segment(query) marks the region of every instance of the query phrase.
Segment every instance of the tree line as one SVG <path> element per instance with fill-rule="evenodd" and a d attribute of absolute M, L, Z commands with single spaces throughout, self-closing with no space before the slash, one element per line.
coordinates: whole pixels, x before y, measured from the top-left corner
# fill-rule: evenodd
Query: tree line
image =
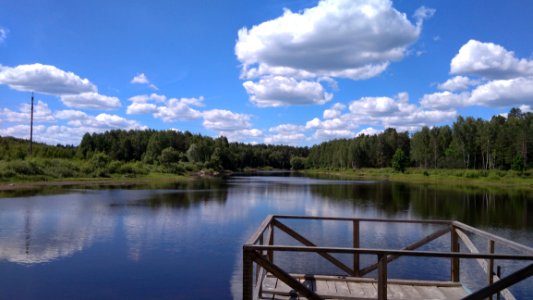
<path fill-rule="evenodd" d="M 342 139 L 325 142 L 311 148 L 307 160 L 307 166 L 311 168 L 375 168 L 392 167 L 396 153 L 402 153 L 406 158 L 406 166 L 424 168 L 454 168 L 487 170 L 494 169 L 509 170 L 507 169 L 523 170 L 533 163 L 533 151 L 529 151 L 533 146 L 533 112 L 523 112 L 517 108 L 513 108 L 507 116 L 496 115 L 487 121 L 480 118 L 466 117 L 459 116 L 452 125 L 425 127 L 410 136 L 407 132 L 398 132 L 394 129 L 390 128 L 379 134 L 371 135 L 361 135 L 352 139 Z"/>
<path fill-rule="evenodd" d="M 278 145 L 231 143 L 223 136 L 217 138 L 171 130 L 113 130 L 102 133 L 85 133 L 79 146 L 48 145 L 34 142 L 32 157 L 28 155 L 29 141 L 10 137 L 0 137 L 0 169 L 4 169 L 0 177 L 8 178 L 14 174 L 34 175 L 61 174 L 65 176 L 108 176 L 113 173 L 124 174 L 146 174 L 153 171 L 179 174 L 203 170 L 243 170 L 248 168 L 311 169 L 385 168 L 390 167 L 402 171 L 407 167 L 475 169 L 486 170 L 497 169 L 504 170 L 513 169 L 522 171 L 533 164 L 533 151 L 529 151 L 533 146 L 533 113 L 513 108 L 507 116 L 496 115 L 489 120 L 460 116 L 452 125 L 425 127 L 413 134 L 389 128 L 378 134 L 370 135 L 360 135 L 351 139 L 339 139 L 321 143 L 310 148 Z"/>

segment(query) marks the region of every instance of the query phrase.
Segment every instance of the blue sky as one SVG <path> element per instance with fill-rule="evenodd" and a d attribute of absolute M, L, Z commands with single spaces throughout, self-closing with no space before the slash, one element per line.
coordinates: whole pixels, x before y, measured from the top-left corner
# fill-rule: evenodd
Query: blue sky
<path fill-rule="evenodd" d="M 533 6 L 529 1 L 494 1 L 480 0 L 458 1 L 377 0 L 207 1 L 64 1 L 0 0 L 0 135 L 29 138 L 29 107 L 31 92 L 35 92 L 36 103 L 34 136 L 36 140 L 52 144 L 78 144 L 84 132 L 100 132 L 112 129 L 173 129 L 213 136 L 225 135 L 232 141 L 300 145 L 312 145 L 328 139 L 354 137 L 362 133 L 377 133 L 388 127 L 414 132 L 422 126 L 450 124 L 460 115 L 488 118 L 496 114 L 504 114 L 513 106 L 529 111 L 533 100 L 533 20 L 530 16 Z"/>

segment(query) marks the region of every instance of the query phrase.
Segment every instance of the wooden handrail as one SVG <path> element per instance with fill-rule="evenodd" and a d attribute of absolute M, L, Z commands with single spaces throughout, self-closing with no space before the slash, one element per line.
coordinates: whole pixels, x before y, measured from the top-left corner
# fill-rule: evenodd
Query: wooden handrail
<path fill-rule="evenodd" d="M 402 256 L 417 257 L 447 258 L 451 260 L 451 281 L 459 281 L 459 273 L 460 259 L 476 259 L 487 274 L 489 286 L 463 299 L 481 299 L 500 292 L 507 298 L 513 299 L 512 295 L 506 288 L 532 275 L 533 271 L 533 264 L 501 279 L 492 274 L 494 260 L 533 261 L 533 248 L 528 247 L 469 226 L 458 221 L 434 220 L 406 220 L 338 217 L 296 216 L 280 215 L 269 215 L 243 247 L 243 286 L 243 295 L 246 300 L 253 294 L 259 297 L 264 276 L 269 272 L 292 288 L 301 295 L 310 299 L 321 299 L 318 295 L 297 280 L 274 263 L 274 252 L 293 252 L 316 253 L 351 276 L 362 276 L 378 269 L 378 299 L 387 299 L 387 267 L 388 263 Z M 360 235 L 359 230 L 362 222 L 373 222 L 442 225 L 446 226 L 399 250 L 386 249 L 362 248 L 360 244 Z M 282 219 L 305 220 L 348 221 L 352 223 L 352 248 L 344 247 L 325 247 L 316 245 L 299 233 L 280 221 Z M 451 232 L 449 251 L 420 251 L 416 249 L 444 235 Z M 284 232 L 305 246 L 274 245 L 274 234 L 275 228 Z M 488 253 L 481 253 L 463 231 L 471 233 L 488 239 Z M 378 262 L 363 269 L 359 269 L 359 255 L 374 255 L 378 256 Z M 496 242 L 505 246 L 526 253 L 519 255 L 494 253 L 494 247 Z M 332 255 L 332 253 L 353 255 L 353 268 L 349 267 Z M 462 241 L 470 253 L 460 252 L 460 241 Z M 255 291 L 253 287 L 253 263 L 256 263 L 255 276 Z M 264 233 L 268 230 L 266 239 Z"/>
<path fill-rule="evenodd" d="M 473 293 L 468 296 L 463 298 L 462 300 L 479 300 L 484 299 L 505 289 L 533 275 L 533 264 L 531 264 L 511 274 L 492 284 Z"/>
<path fill-rule="evenodd" d="M 281 222 L 274 220 L 273 223 L 274 225 L 301 243 L 309 247 L 316 247 L 316 245 Z M 343 263 L 334 257 L 327 253 L 317 253 L 327 260 L 345 272 L 349 275 L 354 275 L 354 271 Z"/>

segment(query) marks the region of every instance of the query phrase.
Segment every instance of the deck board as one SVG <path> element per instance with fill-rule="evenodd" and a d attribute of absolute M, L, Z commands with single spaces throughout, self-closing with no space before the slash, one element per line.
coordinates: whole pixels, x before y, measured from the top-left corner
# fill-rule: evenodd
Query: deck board
<path fill-rule="evenodd" d="M 317 276 L 317 278 L 309 277 L 303 278 L 297 278 L 300 282 L 309 287 L 316 293 L 321 296 L 328 299 L 348 299 L 352 300 L 377 299 L 377 283 L 371 279 L 366 278 L 323 276 Z M 387 295 L 389 300 L 397 300 L 410 299 L 414 300 L 431 299 L 460 299 L 467 295 L 465 291 L 459 283 L 445 282 L 441 284 L 437 282 L 409 281 L 395 281 L 391 280 L 387 285 Z M 262 293 L 260 299 L 306 299 L 302 297 L 291 298 L 290 294 L 292 289 L 284 283 L 268 273 L 262 285 Z"/>

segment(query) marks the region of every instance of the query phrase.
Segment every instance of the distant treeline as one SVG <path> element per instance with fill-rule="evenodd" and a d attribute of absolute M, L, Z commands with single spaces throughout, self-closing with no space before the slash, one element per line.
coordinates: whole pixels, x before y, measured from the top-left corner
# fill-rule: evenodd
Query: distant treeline
<path fill-rule="evenodd" d="M 226 137 L 213 138 L 196 134 L 171 130 L 162 131 L 148 130 L 113 130 L 102 133 L 85 134 L 78 148 L 78 153 L 82 159 L 88 159 L 97 153 L 104 153 L 112 160 L 128 162 L 135 161 L 141 161 L 148 164 L 162 165 L 181 162 L 194 163 L 200 168 L 222 169 L 229 170 L 240 170 L 246 168 L 256 168 L 269 167 L 281 169 L 287 169 L 291 168 L 290 161 L 292 157 L 306 157 L 309 152 L 308 148 L 274 145 L 255 145 L 240 143 L 229 143 Z"/>
<path fill-rule="evenodd" d="M 187 172 L 203 170 L 243 170 L 249 168 L 268 168 L 286 169 L 321 168 L 332 169 L 393 167 L 403 171 L 405 167 L 478 169 L 485 170 L 493 169 L 522 171 L 533 163 L 533 151 L 528 151 L 533 145 L 533 114 L 513 107 L 507 117 L 498 115 L 487 121 L 470 117 L 460 117 L 450 126 L 424 127 L 413 135 L 390 128 L 381 133 L 373 135 L 363 135 L 350 139 L 339 139 L 321 143 L 310 148 L 274 145 L 255 145 L 240 143 L 229 143 L 226 137 L 213 138 L 188 132 L 145 130 L 113 130 L 102 133 L 85 133 L 79 146 L 47 145 L 34 142 L 33 154 L 29 160 L 29 141 L 10 137 L 0 137 L 0 178 L 11 178 L 13 174 L 34 175 L 71 177 L 82 176 L 108 176 L 112 174 L 145 174 L 155 172 L 182 174 Z"/>
<path fill-rule="evenodd" d="M 374 168 L 391 167 L 395 152 L 399 149 L 409 158 L 408 165 L 415 167 L 428 168 L 439 168 L 490 169 L 511 169 L 522 170 L 530 165 L 533 160 L 533 151 L 527 151 L 533 147 L 533 113 L 529 112 L 525 113 L 514 107 L 506 118 L 499 115 L 492 117 L 490 121 L 468 117 L 458 117 L 452 126 L 436 126 L 431 128 L 425 127 L 411 136 L 406 132 L 399 133 L 394 129 L 390 128 L 377 135 L 361 135 L 352 139 L 343 139 L 326 142 L 312 147 L 307 160 L 307 166 L 311 168 L 359 168 L 363 167 Z"/>

